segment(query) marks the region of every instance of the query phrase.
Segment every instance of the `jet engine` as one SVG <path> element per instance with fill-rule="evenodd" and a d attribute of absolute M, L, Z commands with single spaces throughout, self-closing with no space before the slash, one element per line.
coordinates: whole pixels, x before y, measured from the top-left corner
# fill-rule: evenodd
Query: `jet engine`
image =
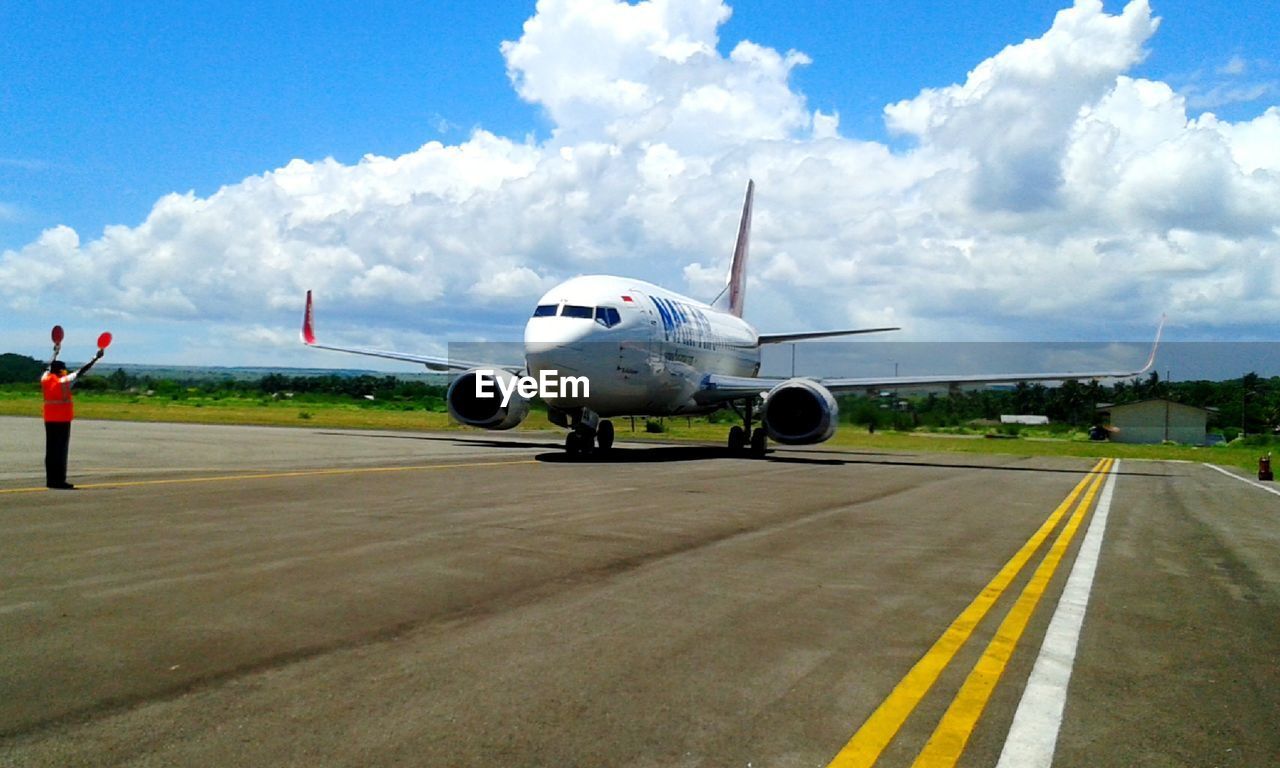
<path fill-rule="evenodd" d="M 778 385 L 765 395 L 762 423 L 771 439 L 781 444 L 800 445 L 819 443 L 828 440 L 834 433 L 838 419 L 838 406 L 830 391 L 815 381 L 803 378 L 793 378 Z"/>
<path fill-rule="evenodd" d="M 518 377 L 509 371 L 489 369 L 471 369 L 458 376 L 449 386 L 446 396 L 448 411 L 452 418 L 465 425 L 494 430 L 505 430 L 514 428 L 525 419 L 529 411 L 529 401 L 513 389 L 505 408 L 502 404 L 503 394 L 498 382 L 509 389 L 514 386 Z M 482 374 L 485 378 L 484 385 L 487 392 L 492 394 L 491 398 L 477 395 L 477 378 Z"/>

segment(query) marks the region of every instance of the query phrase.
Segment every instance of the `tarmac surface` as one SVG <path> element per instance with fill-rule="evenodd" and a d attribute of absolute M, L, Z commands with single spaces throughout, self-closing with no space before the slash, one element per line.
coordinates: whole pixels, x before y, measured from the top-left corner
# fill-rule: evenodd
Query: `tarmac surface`
<path fill-rule="evenodd" d="M 556 435 L 419 434 L 77 421 L 73 429 L 70 478 L 78 491 L 44 490 L 40 421 L 0 417 L 0 765 L 828 766 L 997 765 L 1040 651 L 1070 674 L 1062 713 L 1031 728 L 1048 739 L 1058 766 L 1264 766 L 1280 764 L 1280 496 L 1200 464 L 968 455 L 776 450 L 763 460 L 727 457 L 720 448 L 622 443 L 609 458 L 569 462 Z M 1088 537 L 1102 536 L 1078 643 L 1066 654 L 1045 637 L 1087 561 Z"/>

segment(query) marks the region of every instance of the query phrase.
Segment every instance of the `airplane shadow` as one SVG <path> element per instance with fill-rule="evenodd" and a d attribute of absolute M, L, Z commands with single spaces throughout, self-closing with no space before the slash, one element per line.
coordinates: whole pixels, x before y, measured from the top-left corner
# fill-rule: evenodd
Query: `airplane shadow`
<path fill-rule="evenodd" d="M 774 464 L 789 464 L 815 466 L 885 466 L 941 468 L 1003 472 L 1051 473 L 1077 475 L 1081 473 L 1079 469 L 915 460 L 914 454 L 811 448 L 781 453 L 771 448 L 763 459 L 755 459 L 739 453 L 730 453 L 725 446 L 707 444 L 617 443 L 609 452 L 570 456 L 563 450 L 563 443 L 556 439 L 542 440 L 494 439 L 461 435 L 365 434 L 321 432 L 325 434 L 353 437 L 441 442 L 495 448 L 543 449 L 548 452 L 534 455 L 535 460 L 551 464 L 633 464 L 731 460 L 756 460 Z M 1149 472 L 1126 468 L 1117 474 L 1130 477 L 1170 477 L 1171 472 Z"/>
<path fill-rule="evenodd" d="M 727 448 L 704 445 L 668 445 L 620 446 L 616 445 L 606 453 L 596 452 L 588 454 L 570 455 L 562 449 L 558 451 L 535 455 L 536 460 L 547 463 L 584 464 L 607 464 L 658 463 L 743 458 L 741 455 L 730 454 Z"/>
<path fill-rule="evenodd" d="M 1052 474 L 1080 475 L 1084 470 L 1067 468 L 998 465 L 958 462 L 943 462 L 901 458 L 901 454 L 812 450 L 779 452 L 771 448 L 763 459 L 757 459 L 738 453 L 730 453 L 726 447 L 707 445 L 649 445 L 615 446 L 609 452 L 570 456 L 562 450 L 535 455 L 535 459 L 540 462 L 566 464 L 618 464 L 684 462 L 719 460 L 761 461 L 768 464 L 789 464 L 811 466 L 882 466 Z M 1171 473 L 1138 471 L 1127 468 L 1118 474 L 1125 476 L 1150 477 L 1169 477 Z M 823 454 L 820 458 L 804 454 Z M 835 458 L 834 455 L 843 455 L 851 458 Z"/>
<path fill-rule="evenodd" d="M 789 456 L 772 457 L 768 460 L 778 463 L 824 464 L 939 468 L 946 469 L 981 470 L 996 472 L 1009 472 L 1080 475 L 1083 470 L 1079 469 L 1045 467 L 994 465 L 970 463 L 925 461 L 921 460 L 865 459 L 840 460 L 836 459 L 813 460 Z M 1176 475 L 1168 472 L 1150 472 L 1125 469 L 1115 474 L 1128 477 L 1170 477 Z"/>
<path fill-rule="evenodd" d="M 540 441 L 493 439 L 478 437 L 439 435 L 394 434 L 361 434 L 330 432 L 320 432 L 319 434 L 350 438 L 354 437 L 358 438 L 441 442 L 499 448 L 524 448 L 563 449 L 563 443 L 555 440 Z"/>
<path fill-rule="evenodd" d="M 749 458 L 742 454 L 731 454 L 726 447 L 704 443 L 684 444 L 653 442 L 632 442 L 615 445 L 607 455 L 595 453 L 571 458 L 563 452 L 563 440 L 553 437 L 544 441 L 487 438 L 478 436 L 427 434 L 373 434 L 321 431 L 321 435 L 383 440 L 401 440 L 439 442 L 498 448 L 542 448 L 562 453 L 558 459 L 550 455 L 538 459 L 558 463 L 576 462 L 591 463 L 635 463 L 736 458 L 741 459 Z M 847 456 L 903 456 L 911 454 L 858 451 L 807 449 L 805 453 Z M 802 463 L 835 464 L 846 463 L 838 460 L 779 458 L 776 459 Z"/>

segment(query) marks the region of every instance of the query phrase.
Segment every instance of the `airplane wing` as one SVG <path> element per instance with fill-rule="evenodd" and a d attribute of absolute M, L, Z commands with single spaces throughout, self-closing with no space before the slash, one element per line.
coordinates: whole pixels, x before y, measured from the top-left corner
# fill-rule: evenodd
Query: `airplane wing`
<path fill-rule="evenodd" d="M 1143 375 L 1153 368 L 1164 322 L 1162 317 L 1148 360 L 1142 368 L 1129 371 L 1093 371 L 1014 373 L 997 373 L 973 375 L 937 375 L 892 377 L 812 378 L 834 394 L 871 391 L 937 387 L 957 387 L 1041 381 L 1124 379 Z M 789 379 L 778 377 L 738 377 L 710 374 L 703 378 L 695 400 L 703 404 L 725 402 L 763 394 Z"/>
<path fill-rule="evenodd" d="M 326 345 L 318 343 L 314 331 L 314 321 L 312 291 L 308 290 L 306 294 L 306 304 L 301 335 L 303 343 L 312 348 L 329 350 L 422 364 L 430 370 L 439 372 L 462 371 L 478 368 L 493 368 L 519 373 L 525 369 L 525 364 L 497 364 L 490 362 L 484 363 L 456 360 L 446 357 L 413 354 L 398 352 Z"/>
<path fill-rule="evenodd" d="M 782 343 L 812 339 L 883 332 L 901 330 L 898 326 L 876 328 L 821 331 L 786 333 L 758 334 L 758 341 L 759 345 Z"/>

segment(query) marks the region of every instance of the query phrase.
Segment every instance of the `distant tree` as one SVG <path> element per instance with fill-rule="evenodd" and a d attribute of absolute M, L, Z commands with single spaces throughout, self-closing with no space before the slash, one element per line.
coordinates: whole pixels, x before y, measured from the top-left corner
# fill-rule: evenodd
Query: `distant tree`
<path fill-rule="evenodd" d="M 30 357 L 11 353 L 0 354 L 0 383 L 34 383 L 38 381 L 45 369 L 45 363 Z"/>
<path fill-rule="evenodd" d="M 130 384 L 130 379 L 127 373 L 121 368 L 116 368 L 118 369 L 107 378 L 110 389 L 117 391 L 123 391 L 127 390 Z"/>
<path fill-rule="evenodd" d="M 1030 384 L 1026 382 L 1019 382 L 1016 386 L 1013 393 L 1014 401 L 1013 411 L 1018 414 L 1037 414 L 1042 415 L 1046 413 L 1046 398 L 1047 388 L 1040 383 Z"/>
<path fill-rule="evenodd" d="M 1149 373 L 1146 381 L 1142 386 L 1141 391 L 1142 399 L 1151 399 L 1163 397 L 1163 389 L 1161 385 L 1161 380 L 1158 372 L 1153 370 Z"/>
<path fill-rule="evenodd" d="M 1263 417 L 1267 387 L 1265 382 L 1254 372 L 1250 372 L 1243 377 L 1240 382 L 1241 428 L 1245 434 L 1258 431 Z"/>

